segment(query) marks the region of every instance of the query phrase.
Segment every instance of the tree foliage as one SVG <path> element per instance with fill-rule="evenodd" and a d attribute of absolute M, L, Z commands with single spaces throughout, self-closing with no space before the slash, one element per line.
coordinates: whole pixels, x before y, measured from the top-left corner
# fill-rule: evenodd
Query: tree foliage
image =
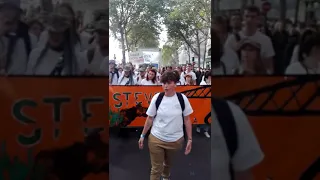
<path fill-rule="evenodd" d="M 121 43 L 122 49 L 123 58 L 123 62 L 125 62 L 125 51 L 130 51 L 132 47 L 139 46 L 156 46 L 158 43 L 158 35 L 160 31 L 160 26 L 159 28 L 161 14 L 163 13 L 163 7 L 165 7 L 165 0 L 109 0 L 109 19 L 110 29 L 113 36 Z"/>
<path fill-rule="evenodd" d="M 181 45 L 181 42 L 173 39 L 171 39 L 163 46 L 162 51 L 162 64 L 164 65 L 175 64 L 176 59 L 178 59 L 178 51 Z"/>
<path fill-rule="evenodd" d="M 173 5 L 166 17 L 164 22 L 168 29 L 168 34 L 170 38 L 179 40 L 185 43 L 190 49 L 198 58 L 198 65 L 200 65 L 201 53 L 202 55 L 201 49 L 201 45 L 206 42 L 209 36 L 209 30 L 211 22 L 211 0 L 190 0 L 180 1 L 174 0 L 171 5 Z"/>

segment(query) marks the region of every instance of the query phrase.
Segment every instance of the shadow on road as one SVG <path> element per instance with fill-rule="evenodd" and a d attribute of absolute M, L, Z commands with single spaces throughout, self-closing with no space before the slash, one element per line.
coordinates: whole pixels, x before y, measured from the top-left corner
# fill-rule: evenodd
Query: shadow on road
<path fill-rule="evenodd" d="M 110 131 L 110 140 L 109 142 L 110 146 L 109 150 L 110 154 L 110 180 L 149 180 L 149 175 L 151 166 L 149 154 L 147 146 L 147 142 L 145 142 L 145 147 L 143 150 L 139 150 L 138 145 L 138 140 L 141 133 L 141 129 L 127 129 L 127 131 L 121 131 L 122 136 L 119 136 L 118 130 L 112 129 Z M 195 180 L 206 179 L 210 179 L 210 140 L 203 135 L 196 134 L 195 130 L 193 133 L 193 148 L 191 153 L 187 156 L 184 155 L 184 149 L 178 153 L 174 163 L 174 166 L 171 172 L 171 178 L 174 179 Z"/>

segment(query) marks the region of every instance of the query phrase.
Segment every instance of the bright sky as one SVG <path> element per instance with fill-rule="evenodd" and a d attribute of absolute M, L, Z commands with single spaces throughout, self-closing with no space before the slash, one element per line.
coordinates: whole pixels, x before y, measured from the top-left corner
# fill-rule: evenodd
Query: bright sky
<path fill-rule="evenodd" d="M 116 58 L 116 60 L 119 64 L 120 63 L 122 58 L 121 46 L 120 42 L 116 40 L 113 36 L 110 35 L 109 41 L 109 45 L 110 59 L 114 59 L 114 54 Z M 161 25 L 162 31 L 159 36 L 159 41 L 160 47 L 158 48 L 162 48 L 165 43 L 166 43 L 167 39 L 167 30 L 165 26 L 166 25 Z M 128 56 L 127 55 L 126 60 Z"/>

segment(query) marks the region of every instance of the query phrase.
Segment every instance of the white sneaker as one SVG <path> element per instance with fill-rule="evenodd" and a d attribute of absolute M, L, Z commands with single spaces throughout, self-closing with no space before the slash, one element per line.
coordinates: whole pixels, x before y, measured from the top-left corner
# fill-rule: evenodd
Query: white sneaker
<path fill-rule="evenodd" d="M 201 131 L 201 130 L 198 126 L 196 129 L 197 134 L 198 133 L 202 132 Z"/>
<path fill-rule="evenodd" d="M 210 138 L 210 136 L 208 132 L 204 132 L 204 135 L 208 138 Z"/>

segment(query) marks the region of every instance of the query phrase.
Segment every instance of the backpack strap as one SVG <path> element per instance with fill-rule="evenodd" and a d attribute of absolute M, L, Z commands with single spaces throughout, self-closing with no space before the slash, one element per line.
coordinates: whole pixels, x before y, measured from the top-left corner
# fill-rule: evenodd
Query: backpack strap
<path fill-rule="evenodd" d="M 229 168 L 231 179 L 232 180 L 234 180 L 234 172 L 232 163 L 232 159 L 238 147 L 238 143 L 237 130 L 235 122 L 234 117 L 228 104 L 226 100 L 218 99 L 213 97 L 212 102 L 212 106 L 215 112 L 216 116 L 217 119 L 219 123 L 224 137 L 226 142 L 230 159 L 229 164 Z"/>
<path fill-rule="evenodd" d="M 185 109 L 185 105 L 183 97 L 181 93 L 178 92 L 176 93 L 181 107 L 182 111 L 182 113 Z"/>
<path fill-rule="evenodd" d="M 95 51 L 95 50 L 96 49 L 92 48 L 87 51 L 87 55 L 88 63 L 90 64 L 92 61 L 94 57 Z"/>
<path fill-rule="evenodd" d="M 156 105 L 156 110 L 158 110 L 158 109 L 165 94 L 164 92 L 161 92 L 157 98 L 155 105 Z"/>

